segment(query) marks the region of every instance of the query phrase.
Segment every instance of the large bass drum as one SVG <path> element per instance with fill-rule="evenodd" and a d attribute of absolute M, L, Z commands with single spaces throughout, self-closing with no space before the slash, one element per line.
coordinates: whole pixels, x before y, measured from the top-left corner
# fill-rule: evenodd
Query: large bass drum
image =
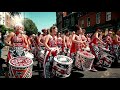
<path fill-rule="evenodd" d="M 69 77 L 71 73 L 73 60 L 70 58 L 66 56 L 62 55 L 58 55 L 54 57 L 53 67 L 52 65 L 53 68 L 52 69 L 53 74 L 57 77 L 61 78 L 65 78 Z"/>
<path fill-rule="evenodd" d="M 86 71 L 91 70 L 91 67 L 93 63 L 95 56 L 92 54 L 86 51 L 78 52 L 80 51 L 78 51 L 76 56 L 75 65 L 78 69 Z"/>
<path fill-rule="evenodd" d="M 32 59 L 25 57 L 16 57 L 9 60 L 9 78 L 31 78 L 32 77 L 32 73 L 33 61 Z"/>

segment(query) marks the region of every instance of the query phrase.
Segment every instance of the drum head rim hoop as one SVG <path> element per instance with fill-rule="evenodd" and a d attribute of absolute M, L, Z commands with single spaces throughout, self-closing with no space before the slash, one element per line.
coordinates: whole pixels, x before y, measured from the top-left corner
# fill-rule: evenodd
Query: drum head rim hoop
<path fill-rule="evenodd" d="M 86 51 L 81 51 L 83 52 L 78 52 L 78 54 L 79 54 L 83 57 L 85 57 L 90 59 L 94 59 L 96 57 L 94 55 Z M 87 53 L 91 55 L 90 57 L 87 56 L 87 57 L 82 53 Z M 92 56 L 92 57 L 91 58 L 91 56 Z"/>
<path fill-rule="evenodd" d="M 73 62 L 73 60 L 69 57 L 62 55 L 58 55 L 54 57 L 54 60 L 59 63 L 61 64 L 68 65 L 72 64 Z M 59 57 L 64 57 L 68 59 L 70 61 L 68 62 L 62 62 L 57 59 Z"/>

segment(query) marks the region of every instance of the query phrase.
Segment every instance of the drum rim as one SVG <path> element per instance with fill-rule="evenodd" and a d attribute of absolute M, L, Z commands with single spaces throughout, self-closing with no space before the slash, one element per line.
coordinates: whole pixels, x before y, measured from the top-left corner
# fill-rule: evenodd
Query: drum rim
<path fill-rule="evenodd" d="M 110 50 L 103 47 L 100 47 L 101 49 L 106 51 L 110 51 Z"/>
<path fill-rule="evenodd" d="M 20 56 L 16 57 L 15 57 L 9 60 L 9 64 L 12 66 L 19 68 L 23 68 L 31 66 L 33 64 L 33 60 L 27 57 L 23 56 Z M 32 61 L 31 64 L 24 66 L 16 66 L 10 63 L 11 60 L 16 58 L 20 58 L 19 57 L 26 58 L 27 58 Z"/>
<path fill-rule="evenodd" d="M 62 64 L 69 65 L 73 63 L 73 60 L 69 57 L 62 55 L 58 55 L 54 57 L 54 60 L 59 63 Z M 58 58 L 59 56 L 63 56 L 69 59 L 71 61 L 69 62 L 62 62 L 57 60 L 57 56 Z"/>
<path fill-rule="evenodd" d="M 93 54 L 86 51 L 82 51 L 82 52 L 77 52 L 82 56 L 90 59 L 94 59 L 95 57 Z M 88 53 L 93 57 L 88 57 L 87 55 L 87 57 L 83 54 L 84 52 L 87 53 Z"/>

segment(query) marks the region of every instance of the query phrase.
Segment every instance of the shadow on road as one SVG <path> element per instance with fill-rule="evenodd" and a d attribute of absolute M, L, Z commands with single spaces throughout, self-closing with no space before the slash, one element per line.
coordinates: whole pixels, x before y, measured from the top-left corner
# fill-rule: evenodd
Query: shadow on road
<path fill-rule="evenodd" d="M 106 68 L 96 67 L 95 68 L 96 70 L 101 71 L 106 71 L 107 69 Z"/>
<path fill-rule="evenodd" d="M 81 73 L 77 71 L 72 71 L 70 76 L 67 78 L 79 78 L 84 77 L 84 74 Z"/>
<path fill-rule="evenodd" d="M 111 64 L 113 65 L 109 68 L 120 68 L 120 63 L 116 63 L 118 64 Z"/>

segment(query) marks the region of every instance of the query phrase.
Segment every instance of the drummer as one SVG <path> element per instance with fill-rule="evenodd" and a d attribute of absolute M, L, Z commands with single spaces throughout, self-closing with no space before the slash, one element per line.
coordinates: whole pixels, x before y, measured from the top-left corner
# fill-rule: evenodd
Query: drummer
<path fill-rule="evenodd" d="M 86 30 L 84 29 L 86 28 L 83 28 L 81 34 L 81 38 L 83 42 L 83 43 L 82 47 L 85 48 L 88 46 L 87 43 L 87 39 L 85 35 Z"/>
<path fill-rule="evenodd" d="M 82 44 L 83 42 L 80 36 L 82 32 L 82 28 L 80 28 L 80 27 L 76 25 L 74 31 L 75 29 L 76 34 L 73 35 L 72 39 L 72 43 L 70 51 L 70 56 L 74 61 L 75 63 L 75 59 L 77 52 L 78 51 L 82 51 Z M 73 64 L 74 64 L 74 63 L 73 62 Z"/>
<path fill-rule="evenodd" d="M 88 45 L 91 41 L 90 34 L 86 34 L 87 41 Z"/>
<path fill-rule="evenodd" d="M 101 29 L 100 28 L 96 28 L 96 32 L 93 34 L 90 44 L 89 43 L 91 53 L 96 56 L 94 57 L 96 58 L 93 63 L 92 70 L 93 71 L 98 71 L 93 67 L 98 65 L 96 65 L 97 63 L 100 59 L 100 53 L 98 45 L 100 42 L 101 45 L 105 45 L 105 43 L 99 38 L 100 32 L 101 34 Z"/>
<path fill-rule="evenodd" d="M 37 59 L 40 63 L 42 66 L 43 62 L 43 58 L 42 60 L 40 56 L 42 55 L 40 55 L 41 53 L 41 51 L 45 51 L 45 44 L 44 46 L 45 37 L 47 36 L 48 32 L 48 30 L 46 29 L 42 29 L 42 34 L 38 36 L 38 47 L 39 47 L 37 51 L 38 52 L 37 55 Z"/>
<path fill-rule="evenodd" d="M 48 33 L 48 30 L 46 29 L 42 29 L 42 33 L 44 34 L 39 35 L 38 40 L 39 47 L 40 46 L 44 46 L 44 43 L 45 37 Z"/>
<path fill-rule="evenodd" d="M 114 55 L 116 58 L 114 62 L 115 67 L 118 63 L 118 62 L 120 55 L 119 49 L 120 47 L 120 30 L 119 28 L 116 32 L 116 33 L 113 37 L 113 49 Z"/>
<path fill-rule="evenodd" d="M 18 24 L 15 24 L 14 28 L 14 32 L 11 32 L 5 40 L 5 44 L 9 46 L 10 46 L 9 52 L 8 53 L 7 62 L 13 57 L 12 54 L 12 52 L 10 52 L 12 48 L 13 49 L 15 47 L 21 48 L 25 49 L 24 48 L 28 49 L 29 47 L 28 46 L 28 42 L 26 37 L 23 33 L 22 35 L 21 32 L 24 31 L 24 26 L 20 23 L 16 23 Z"/>
<path fill-rule="evenodd" d="M 64 48 L 63 44 L 63 40 L 61 36 L 61 34 L 62 33 L 58 32 L 57 37 L 57 44 L 60 49 L 61 52 L 60 53 L 64 52 L 63 51 L 63 46 Z"/>
<path fill-rule="evenodd" d="M 65 54 L 67 54 L 70 49 L 71 45 L 70 34 L 69 30 L 67 30 L 66 29 L 65 34 L 63 38 L 64 50 Z"/>
<path fill-rule="evenodd" d="M 57 51 L 58 53 L 59 51 L 57 44 L 57 32 L 58 30 L 56 26 L 52 26 L 50 29 L 50 34 L 47 35 L 45 39 L 44 46 L 45 44 L 46 52 L 44 61 L 43 65 L 44 63 L 43 68 L 44 66 L 44 78 L 51 78 L 52 76 L 52 71 L 53 57 L 57 55 Z"/>
<path fill-rule="evenodd" d="M 108 48 L 110 51 L 111 52 L 113 51 L 112 48 L 113 41 L 112 36 L 113 33 L 111 32 L 113 31 L 109 31 L 105 38 L 106 48 Z M 110 53 L 112 54 L 114 53 Z"/>

